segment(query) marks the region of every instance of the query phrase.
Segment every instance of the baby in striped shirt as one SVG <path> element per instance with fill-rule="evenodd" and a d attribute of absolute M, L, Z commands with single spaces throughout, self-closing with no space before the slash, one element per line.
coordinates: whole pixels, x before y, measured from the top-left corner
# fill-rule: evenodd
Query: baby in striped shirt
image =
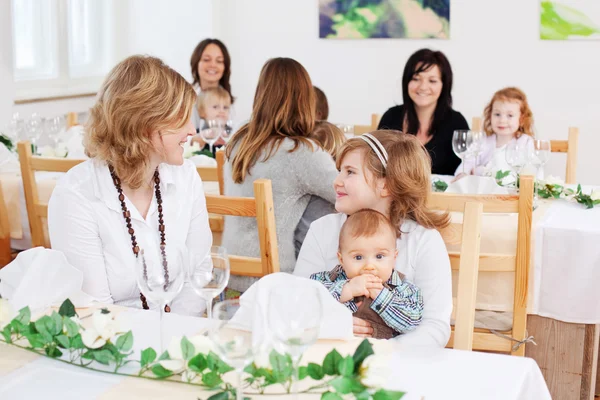
<path fill-rule="evenodd" d="M 386 216 L 374 210 L 364 209 L 349 216 L 342 227 L 340 233 L 338 254 L 339 264 L 332 270 L 313 274 L 310 278 L 322 282 L 335 299 L 343 303 L 352 311 L 354 316 L 369 321 L 374 328 L 373 337 L 379 339 L 388 339 L 412 330 L 421 322 L 423 311 L 423 301 L 420 289 L 411 283 L 404 280 L 404 276 L 394 269 L 397 255 L 396 244 L 396 231 Z"/>

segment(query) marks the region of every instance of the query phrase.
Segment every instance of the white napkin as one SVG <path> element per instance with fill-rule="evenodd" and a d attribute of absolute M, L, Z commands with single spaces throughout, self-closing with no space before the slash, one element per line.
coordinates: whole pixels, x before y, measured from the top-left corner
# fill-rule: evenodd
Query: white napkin
<path fill-rule="evenodd" d="M 215 159 L 207 156 L 205 155 L 194 155 L 190 157 L 190 160 L 192 160 L 196 166 L 217 166 L 217 163 Z"/>
<path fill-rule="evenodd" d="M 266 322 L 270 290 L 275 287 L 318 288 L 321 298 L 322 308 L 322 319 L 318 339 L 335 339 L 348 340 L 353 338 L 352 312 L 334 298 L 321 283 L 310 279 L 281 272 L 267 275 L 256 282 L 240 297 L 241 308 L 230 322 L 231 326 L 239 329 L 252 330 L 254 335 L 265 338 L 268 343 L 271 336 Z"/>
<path fill-rule="evenodd" d="M 18 310 L 28 305 L 33 312 L 41 311 L 51 306 L 58 306 L 68 297 L 76 307 L 88 307 L 94 299 L 82 291 L 83 273 L 68 263 L 63 253 L 58 251 L 38 247 L 20 253 L 15 260 L 0 270 L 0 294 L 9 300 L 13 309 Z"/>
<path fill-rule="evenodd" d="M 463 177 L 455 182 L 449 184 L 445 193 L 468 194 L 509 194 L 508 190 L 504 187 L 499 186 L 496 182 L 494 178 L 490 177 L 472 175 L 468 175 Z"/>
<path fill-rule="evenodd" d="M 8 150 L 4 144 L 0 143 L 0 173 L 18 173 L 20 168 L 18 160 L 16 154 Z"/>
<path fill-rule="evenodd" d="M 87 157 L 85 154 L 83 143 L 84 129 L 83 125 L 75 125 L 66 131 L 65 135 L 65 139 L 66 147 L 68 151 L 67 158 L 80 159 L 86 159 Z"/>

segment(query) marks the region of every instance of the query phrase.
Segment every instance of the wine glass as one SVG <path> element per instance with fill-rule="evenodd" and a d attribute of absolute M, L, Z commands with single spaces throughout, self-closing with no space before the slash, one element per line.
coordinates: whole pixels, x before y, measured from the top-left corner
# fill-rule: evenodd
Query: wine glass
<path fill-rule="evenodd" d="M 341 130 L 344 135 L 345 135 L 346 139 L 350 139 L 354 137 L 355 135 L 354 130 L 354 126 L 352 125 L 340 124 L 335 125 Z"/>
<path fill-rule="evenodd" d="M 237 379 L 236 400 L 243 400 L 242 376 L 244 368 L 252 362 L 257 348 L 254 344 L 252 331 L 245 331 L 234 329 L 229 323 L 241 307 L 239 299 L 231 299 L 215 304 L 213 312 L 214 318 L 217 323 L 209 332 L 209 336 L 215 345 L 215 351 L 220 358 L 235 369 L 237 374 Z M 254 320 L 250 318 L 250 323 L 253 324 Z"/>
<path fill-rule="evenodd" d="M 469 149 L 469 153 L 473 155 L 476 160 L 476 164 L 480 163 L 479 162 L 479 157 L 483 151 L 485 145 L 486 137 L 485 132 L 481 131 L 471 131 L 472 140 L 472 144 Z"/>
<path fill-rule="evenodd" d="M 506 161 L 516 174 L 520 173 L 523 167 L 529 160 L 529 150 L 526 144 L 520 143 L 514 140 L 507 145 L 505 157 Z"/>
<path fill-rule="evenodd" d="M 27 137 L 31 142 L 37 154 L 38 141 L 43 132 L 42 131 L 42 120 L 40 116 L 36 113 L 32 113 L 29 119 L 25 123 L 25 128 Z"/>
<path fill-rule="evenodd" d="M 163 332 L 163 318 L 167 304 L 173 300 L 182 290 L 184 282 L 184 260 L 182 250 L 177 246 L 163 246 L 156 244 L 156 247 L 146 247 L 146 249 L 141 249 L 136 260 L 136 280 L 141 293 L 145 296 L 147 301 L 159 306 L 160 345 L 161 349 L 161 354 L 165 350 Z"/>
<path fill-rule="evenodd" d="M 453 133 L 452 143 L 452 147 L 454 152 L 462 161 L 463 173 L 465 173 L 465 162 L 469 155 L 468 153 L 473 141 L 472 131 L 466 130 L 455 130 Z"/>
<path fill-rule="evenodd" d="M 227 144 L 235 132 L 234 127 L 235 125 L 233 120 L 226 120 L 223 128 L 221 132 L 221 137 L 224 141 Z"/>
<path fill-rule="evenodd" d="M 65 120 L 63 116 L 57 116 L 50 119 L 46 120 L 46 126 L 47 134 L 52 143 L 55 148 L 58 144 L 60 135 L 62 131 L 65 126 Z"/>
<path fill-rule="evenodd" d="M 213 148 L 214 143 L 218 140 L 221 135 L 221 133 L 224 129 L 224 123 L 219 120 L 207 120 L 206 123 L 206 128 L 200 131 L 200 136 L 205 142 L 209 144 L 209 148 L 212 154 Z"/>
<path fill-rule="evenodd" d="M 321 295 L 317 287 L 275 287 L 271 289 L 269 298 L 267 324 L 275 342 L 283 347 L 286 353 L 290 353 L 293 363 L 294 374 L 293 381 L 293 394 L 297 396 L 298 391 L 297 384 L 300 359 L 304 351 L 311 345 L 315 343 L 318 338 L 322 315 Z"/>
<path fill-rule="evenodd" d="M 541 169 L 543 172 L 543 167 L 550 157 L 551 147 L 550 141 L 544 140 L 534 139 L 531 151 L 531 161 L 538 171 Z M 536 171 L 536 176 L 538 175 Z"/>
<path fill-rule="evenodd" d="M 195 257 L 190 266 L 189 276 L 191 285 L 198 295 L 204 299 L 206 303 L 207 318 L 212 319 L 212 300 L 224 290 L 228 283 L 230 275 L 230 269 L 229 260 L 225 247 L 213 246 L 209 255 L 201 259 Z"/>

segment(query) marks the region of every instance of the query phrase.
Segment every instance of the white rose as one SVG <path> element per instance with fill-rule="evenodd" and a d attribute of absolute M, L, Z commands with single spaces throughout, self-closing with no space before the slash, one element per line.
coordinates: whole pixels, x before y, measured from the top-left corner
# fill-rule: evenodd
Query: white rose
<path fill-rule="evenodd" d="M 372 355 L 366 358 L 361 366 L 360 370 L 361 380 L 364 385 L 375 388 L 381 388 L 387 384 L 390 373 L 390 369 L 389 369 L 391 358 L 388 354 L 384 353 L 380 355 Z"/>
<path fill-rule="evenodd" d="M 158 361 L 163 367 L 172 371 L 175 373 L 179 373 L 187 369 L 187 360 L 184 359 L 181 347 L 182 336 L 173 337 L 167 349 L 170 359 Z M 208 354 L 212 347 L 212 341 L 207 337 L 202 335 L 198 335 L 188 339 L 194 347 L 194 356 L 199 353 Z M 193 379 L 191 372 L 184 377 L 182 374 L 182 380 L 189 382 L 189 379 Z"/>
<path fill-rule="evenodd" d="M 82 334 L 82 340 L 86 347 L 93 349 L 101 347 L 114 336 L 124 332 L 110 312 L 106 313 L 98 309 L 92 316 L 92 326 L 85 329 Z"/>
<path fill-rule="evenodd" d="M 547 177 L 544 182 L 547 185 L 557 185 L 564 186 L 564 180 L 560 179 L 562 178 L 551 176 L 551 175 Z"/>
<path fill-rule="evenodd" d="M 184 144 L 183 149 L 183 157 L 187 159 L 191 157 L 195 151 L 199 151 L 200 147 L 198 143 L 189 144 L 192 142 L 189 140 Z"/>
<path fill-rule="evenodd" d="M 18 314 L 13 310 L 10 304 L 7 299 L 0 298 L 0 330 L 4 329 L 4 327 L 10 323 Z"/>
<path fill-rule="evenodd" d="M 55 149 L 50 146 L 45 146 L 40 148 L 39 147 L 38 151 L 42 157 L 56 157 Z"/>
<path fill-rule="evenodd" d="M 592 191 L 590 195 L 590 198 L 595 201 L 598 200 L 600 200 L 600 190 L 596 189 Z"/>
<path fill-rule="evenodd" d="M 64 158 L 67 157 L 68 153 L 68 151 L 67 147 L 63 144 L 61 142 L 55 149 L 55 156 L 58 157 Z"/>

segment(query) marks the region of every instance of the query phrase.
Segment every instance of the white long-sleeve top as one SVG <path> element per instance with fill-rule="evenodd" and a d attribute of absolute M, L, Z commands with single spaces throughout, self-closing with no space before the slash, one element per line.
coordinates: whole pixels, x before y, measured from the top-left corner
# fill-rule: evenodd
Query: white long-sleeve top
<path fill-rule="evenodd" d="M 421 324 L 413 331 L 401 335 L 394 339 L 406 345 L 415 346 L 444 347 L 450 338 L 450 321 L 452 310 L 452 291 L 451 268 L 447 250 L 441 236 L 437 230 L 425 228 L 413 221 L 407 220 L 401 224 L 402 235 L 397 241 L 398 254 L 395 269 L 404 275 L 406 279 L 421 289 L 423 297 L 424 310 Z M 313 222 L 308 232 L 298 257 L 294 275 L 307 277 L 316 272 L 331 270 L 338 262 L 337 256 L 340 230 L 347 217 L 345 214 L 331 214 Z"/>
<path fill-rule="evenodd" d="M 106 164 L 95 160 L 88 160 L 70 170 L 58 183 L 51 196 L 48 213 L 48 224 L 52 248 L 63 252 L 70 264 L 83 272 L 83 291 L 94 297 L 98 302 L 136 308 L 141 308 L 140 293 L 135 277 L 136 259 L 132 250 L 131 237 L 127 229 L 117 192 Z M 202 183 L 192 162 L 187 159 L 182 166 L 160 165 L 159 171 L 167 249 L 173 245 L 191 253 L 183 256 L 193 256 L 202 259 L 209 254 L 212 240 Z M 125 202 L 129 211 L 138 246 L 142 249 L 159 246 L 160 241 L 158 226 L 158 209 L 155 194 L 146 217 L 144 218 L 126 196 Z M 197 296 L 187 282 L 182 291 L 170 305 L 172 311 L 180 314 L 197 315 L 205 308 L 203 300 Z M 149 302 L 150 309 L 157 307 Z"/>

